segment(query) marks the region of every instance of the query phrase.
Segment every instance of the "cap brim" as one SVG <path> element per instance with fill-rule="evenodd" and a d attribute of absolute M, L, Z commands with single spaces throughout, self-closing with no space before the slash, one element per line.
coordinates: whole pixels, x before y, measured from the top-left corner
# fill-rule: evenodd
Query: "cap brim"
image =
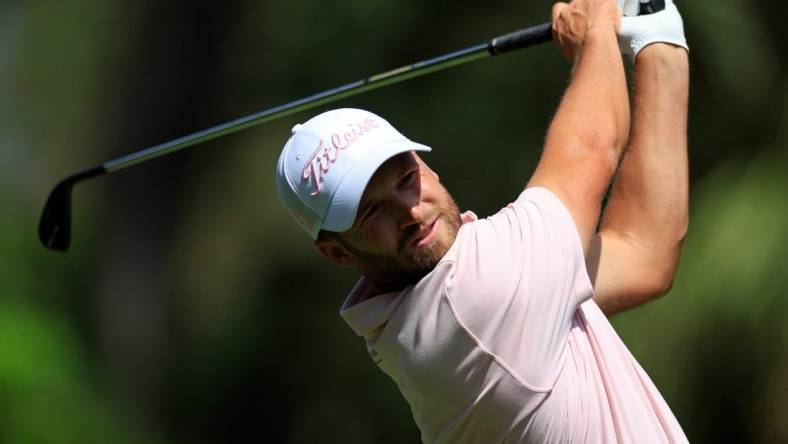
<path fill-rule="evenodd" d="M 407 140 L 397 140 L 379 146 L 350 169 L 340 183 L 336 190 L 323 222 L 322 228 L 329 231 L 340 232 L 348 230 L 353 225 L 361 198 L 368 183 L 379 167 L 389 159 L 399 154 L 410 151 L 430 152 L 431 148 L 427 146 Z"/>

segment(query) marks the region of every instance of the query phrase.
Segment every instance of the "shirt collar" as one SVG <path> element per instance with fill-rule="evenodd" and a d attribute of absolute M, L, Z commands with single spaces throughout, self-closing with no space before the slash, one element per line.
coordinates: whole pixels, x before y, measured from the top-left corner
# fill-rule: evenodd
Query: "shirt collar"
<path fill-rule="evenodd" d="M 340 310 L 340 315 L 359 336 L 365 336 L 385 324 L 399 305 L 404 294 L 414 288 L 410 286 L 398 292 L 382 292 L 363 276 L 348 296 Z"/>

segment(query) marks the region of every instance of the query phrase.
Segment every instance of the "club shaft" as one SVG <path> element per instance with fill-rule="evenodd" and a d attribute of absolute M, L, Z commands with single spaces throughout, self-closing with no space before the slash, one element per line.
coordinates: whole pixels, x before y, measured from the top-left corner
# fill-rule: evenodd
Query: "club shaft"
<path fill-rule="evenodd" d="M 487 44 L 482 44 L 451 53 L 405 66 L 331 89 L 253 114 L 230 121 L 177 139 L 136 152 L 104 163 L 103 167 L 108 172 L 112 172 L 210 140 L 240 131 L 253 126 L 349 97 L 408 79 L 488 56 L 490 55 Z"/>
<path fill-rule="evenodd" d="M 104 163 L 100 167 L 107 173 L 119 170 L 210 140 L 240 131 L 253 126 L 359 94 L 416 77 L 482 58 L 550 40 L 550 24 L 546 23 L 498 37 L 488 43 L 480 44 L 378 74 L 281 105 L 230 121 L 174 140 L 150 147 Z"/>

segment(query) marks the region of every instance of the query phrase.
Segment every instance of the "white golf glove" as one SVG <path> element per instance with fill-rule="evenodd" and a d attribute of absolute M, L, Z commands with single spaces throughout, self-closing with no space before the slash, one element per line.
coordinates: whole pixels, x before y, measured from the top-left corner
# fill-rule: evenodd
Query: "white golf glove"
<path fill-rule="evenodd" d="M 637 13 L 639 7 L 638 0 L 617 0 L 622 11 L 623 15 L 618 36 L 621 50 L 633 62 L 639 52 L 649 44 L 660 42 L 668 43 L 682 47 L 688 51 L 689 49 L 684 35 L 683 22 L 679 12 L 672 0 L 666 0 L 665 9 L 659 12 L 640 16 L 629 16 Z"/>

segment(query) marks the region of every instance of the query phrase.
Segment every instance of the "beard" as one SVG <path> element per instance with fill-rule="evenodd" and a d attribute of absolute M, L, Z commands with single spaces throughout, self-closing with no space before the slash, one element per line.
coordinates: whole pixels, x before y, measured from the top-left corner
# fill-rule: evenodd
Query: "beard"
<path fill-rule="evenodd" d="M 451 247 L 462 224 L 459 208 L 451 195 L 446 192 L 445 198 L 437 208 L 437 219 L 443 229 L 430 244 L 417 248 L 408 249 L 408 245 L 400 244 L 398 250 L 398 254 L 394 256 L 374 254 L 359 250 L 349 245 L 344 246 L 358 258 L 366 262 L 390 283 L 385 290 L 400 289 L 417 282 L 431 272 Z M 421 228 L 415 225 L 402 236 L 404 240 L 409 239 Z"/>

